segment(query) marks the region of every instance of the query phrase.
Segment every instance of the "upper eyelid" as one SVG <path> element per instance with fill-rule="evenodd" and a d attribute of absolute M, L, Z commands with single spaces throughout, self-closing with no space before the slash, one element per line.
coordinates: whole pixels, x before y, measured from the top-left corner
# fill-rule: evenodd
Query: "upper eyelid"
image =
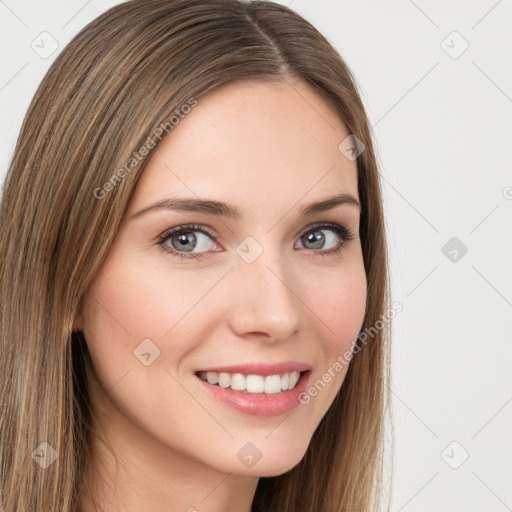
<path fill-rule="evenodd" d="M 220 238 L 220 236 L 215 229 L 205 224 L 181 224 L 183 225 L 178 225 L 163 232 L 162 236 L 166 235 L 173 232 L 177 232 L 189 230 L 190 231 L 196 230 L 200 231 L 204 231 L 208 234 Z M 338 225 L 343 228 L 344 226 L 336 222 L 328 221 L 319 221 L 311 224 L 302 229 L 299 234 L 306 232 L 317 227 L 326 226 L 324 225 L 328 224 Z"/>
<path fill-rule="evenodd" d="M 192 224 L 183 224 L 166 230 L 156 238 L 160 240 L 167 238 L 172 234 L 186 231 L 199 231 L 204 233 L 216 239 L 220 237 L 214 229 L 209 226 L 201 224 L 194 225 Z"/>
<path fill-rule="evenodd" d="M 216 231 L 216 230 L 205 224 L 196 224 L 193 223 L 189 224 L 184 224 L 176 226 L 167 230 L 156 238 L 162 242 L 167 241 L 173 234 L 188 231 L 199 231 L 213 238 L 216 242 L 220 237 Z M 352 235 L 358 232 L 358 230 L 353 231 L 348 227 L 339 223 L 330 221 L 320 221 L 309 225 L 302 229 L 296 236 L 300 237 L 312 230 L 318 227 L 334 230 L 334 226 L 339 226 L 339 228 L 346 230 L 348 235 Z M 332 227 L 327 224 L 333 224 Z"/>

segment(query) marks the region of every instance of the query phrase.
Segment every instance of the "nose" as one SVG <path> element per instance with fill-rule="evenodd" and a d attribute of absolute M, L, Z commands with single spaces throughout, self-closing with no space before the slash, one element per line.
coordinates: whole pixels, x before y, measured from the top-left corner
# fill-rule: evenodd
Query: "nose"
<path fill-rule="evenodd" d="M 248 263 L 242 259 L 237 262 L 236 267 L 230 274 L 231 283 L 230 287 L 234 292 L 232 297 L 233 303 L 229 310 L 229 322 L 233 331 L 240 337 L 257 336 L 269 342 L 276 342 L 283 341 L 292 336 L 299 327 L 300 319 L 304 317 L 301 313 L 304 306 L 299 296 L 298 281 L 291 268 L 286 268 L 286 262 L 278 256 L 272 256 L 269 250 L 265 250 L 253 263 Z"/>

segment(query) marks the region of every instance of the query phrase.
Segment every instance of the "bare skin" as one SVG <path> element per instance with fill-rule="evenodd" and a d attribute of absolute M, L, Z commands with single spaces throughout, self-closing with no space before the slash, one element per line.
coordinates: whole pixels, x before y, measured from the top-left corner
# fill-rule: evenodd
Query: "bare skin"
<path fill-rule="evenodd" d="M 304 217 L 300 212 L 301 206 L 345 193 L 359 200 L 356 161 L 348 160 L 337 147 L 350 134 L 327 103 L 306 82 L 289 80 L 277 83 L 254 81 L 230 84 L 198 100 L 198 104 L 157 146 L 139 181 L 117 236 L 89 291 L 73 328 L 83 331 L 95 367 L 89 383 L 92 407 L 102 434 L 110 442 L 119 464 L 117 476 L 113 459 L 103 444 L 94 438 L 94 474 L 90 474 L 91 490 L 106 511 L 140 512 L 250 512 L 259 477 L 283 474 L 301 462 L 314 432 L 341 387 L 348 365 L 305 405 L 300 404 L 288 413 L 266 418 L 243 413 L 209 396 L 195 372 L 197 368 L 255 362 L 301 361 L 311 365 L 310 385 L 322 377 L 340 355 L 351 349 L 362 325 L 366 301 L 366 279 L 359 235 L 360 210 L 357 205 L 345 204 Z M 243 215 L 239 220 L 202 213 L 155 209 L 134 218 L 134 214 L 159 200 L 173 196 L 223 201 L 239 208 Z M 172 228 L 192 223 L 212 228 L 218 239 L 189 228 L 197 239 L 190 253 L 202 259 L 178 259 L 171 250 L 180 253 L 177 235 L 158 246 L 158 236 Z M 143 364 L 133 351 L 148 338 L 161 353 L 150 365 Z M 236 454 L 249 441 L 258 448 L 262 459 L 248 468 Z M 249 264 L 235 251 L 248 236 L 259 244 L 245 247 L 263 252 Z M 332 228 L 314 226 L 326 222 L 337 224 L 352 232 L 354 239 L 344 242 Z M 303 234 L 320 230 L 326 239 L 320 249 Z M 339 254 L 320 255 L 343 244 Z M 84 495 L 84 512 L 93 512 Z"/>

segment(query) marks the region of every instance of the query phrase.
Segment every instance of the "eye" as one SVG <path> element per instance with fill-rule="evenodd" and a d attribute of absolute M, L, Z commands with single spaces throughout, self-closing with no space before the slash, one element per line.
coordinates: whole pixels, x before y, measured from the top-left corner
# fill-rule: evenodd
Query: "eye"
<path fill-rule="evenodd" d="M 323 223 L 309 228 L 299 236 L 299 242 L 304 245 L 304 244 L 310 246 L 304 248 L 321 249 L 325 249 L 325 245 L 329 245 L 331 247 L 321 251 L 314 250 L 313 256 L 319 255 L 324 256 L 335 255 L 340 253 L 347 243 L 355 238 L 355 235 L 349 230 L 341 225 L 330 223 Z M 327 236 L 322 233 L 324 232 L 331 232 Z M 336 241 L 337 237 L 340 241 Z"/>
<path fill-rule="evenodd" d="M 213 230 L 205 226 L 193 224 L 179 226 L 168 231 L 161 235 L 157 244 L 162 246 L 163 250 L 180 259 L 192 259 L 201 260 L 208 253 L 217 237 Z M 311 249 L 314 255 L 326 256 L 339 254 L 346 244 L 355 238 L 354 233 L 340 225 L 332 223 L 322 223 L 308 228 L 299 235 L 299 242 L 303 245 L 299 248 Z M 219 252 L 218 248 L 213 251 Z M 325 249 L 325 245 L 330 246 Z"/>
<path fill-rule="evenodd" d="M 201 259 L 201 255 L 193 252 L 193 249 L 198 248 L 200 253 L 208 251 L 210 243 L 207 238 L 216 239 L 214 232 L 205 226 L 197 225 L 188 225 L 180 226 L 169 231 L 160 236 L 158 244 L 162 245 L 162 249 L 181 259 Z M 197 237 L 195 233 L 200 233 Z"/>

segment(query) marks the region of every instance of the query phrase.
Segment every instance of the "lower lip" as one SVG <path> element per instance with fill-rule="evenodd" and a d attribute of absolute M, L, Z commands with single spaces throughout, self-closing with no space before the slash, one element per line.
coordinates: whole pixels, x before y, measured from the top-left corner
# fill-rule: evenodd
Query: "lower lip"
<path fill-rule="evenodd" d="M 299 405 L 299 395 L 306 390 L 311 370 L 301 373 L 300 378 L 293 389 L 272 394 L 258 393 L 248 393 L 245 391 L 236 391 L 229 388 L 222 388 L 216 385 L 211 384 L 196 375 L 196 377 L 202 384 L 207 392 L 211 394 L 214 398 L 219 400 L 239 411 L 254 416 L 276 416 L 290 411 Z"/>

